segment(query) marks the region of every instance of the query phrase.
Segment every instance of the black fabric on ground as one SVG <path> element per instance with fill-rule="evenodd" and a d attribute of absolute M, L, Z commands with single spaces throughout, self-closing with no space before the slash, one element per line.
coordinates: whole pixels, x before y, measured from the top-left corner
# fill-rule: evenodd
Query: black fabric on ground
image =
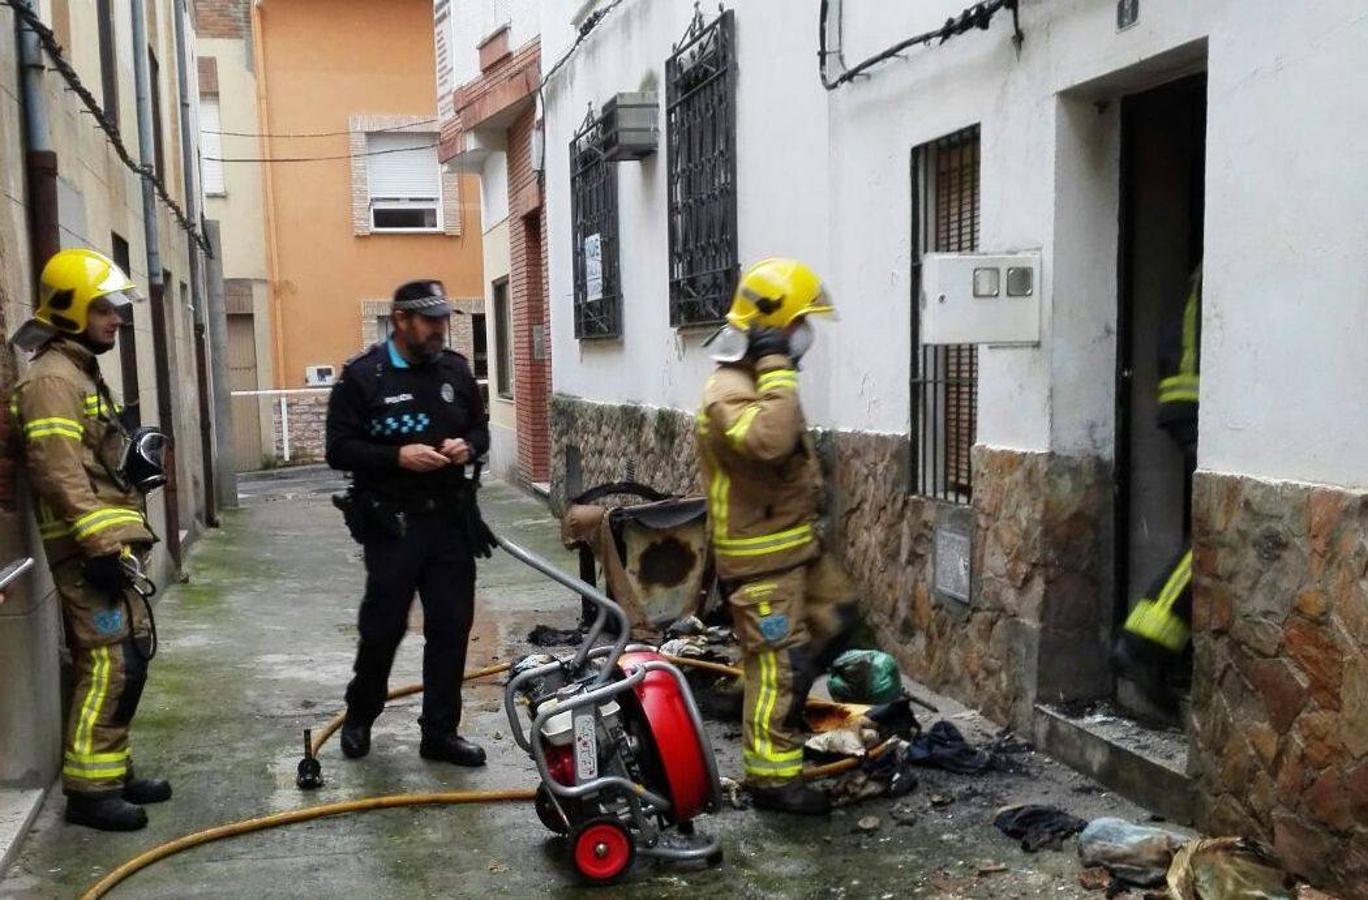
<path fill-rule="evenodd" d="M 945 721 L 938 721 L 926 732 L 920 734 L 911 741 L 908 750 L 908 760 L 919 765 L 939 768 L 959 774 L 980 774 L 993 767 L 993 758 L 991 754 L 973 748 L 954 725 Z"/>
<path fill-rule="evenodd" d="M 579 630 L 571 629 L 557 629 L 541 624 L 533 628 L 527 637 L 528 642 L 536 646 L 549 647 L 576 644 L 582 639 L 582 634 Z"/>
<path fill-rule="evenodd" d="M 994 819 L 994 825 L 1007 836 L 1021 841 L 1022 850 L 1034 852 L 1043 848 L 1062 850 L 1062 842 L 1080 832 L 1087 826 L 1087 822 L 1054 807 L 1029 804 L 1002 809 Z"/>
<path fill-rule="evenodd" d="M 882 736 L 896 736 L 908 740 L 921 733 L 921 727 L 911 707 L 911 700 L 905 697 L 891 702 L 873 707 L 866 712 L 865 717 L 877 725 Z"/>

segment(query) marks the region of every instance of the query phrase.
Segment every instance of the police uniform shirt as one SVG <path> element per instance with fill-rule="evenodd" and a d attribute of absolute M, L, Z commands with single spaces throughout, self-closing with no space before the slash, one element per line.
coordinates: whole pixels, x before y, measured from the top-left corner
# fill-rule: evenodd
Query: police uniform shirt
<path fill-rule="evenodd" d="M 327 420 L 326 457 L 332 467 L 353 472 L 356 486 L 392 501 L 440 500 L 458 492 L 464 479 L 461 466 L 451 465 L 429 472 L 413 472 L 399 467 L 399 447 L 421 443 L 437 450 L 449 438 L 463 438 L 470 446 L 471 460 L 484 455 L 489 447 L 487 416 L 475 380 L 464 357 L 446 348 L 430 362 L 414 365 L 403 359 L 392 341 L 384 341 L 348 361 L 330 397 Z"/>

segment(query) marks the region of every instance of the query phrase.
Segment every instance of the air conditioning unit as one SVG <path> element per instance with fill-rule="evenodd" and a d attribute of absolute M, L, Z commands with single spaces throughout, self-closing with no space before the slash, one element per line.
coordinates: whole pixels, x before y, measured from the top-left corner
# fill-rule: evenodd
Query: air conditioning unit
<path fill-rule="evenodd" d="M 336 373 L 334 365 L 311 365 L 306 367 L 305 376 L 305 383 L 309 386 L 327 386 L 333 384 L 336 380 Z"/>
<path fill-rule="evenodd" d="M 920 308 L 920 340 L 926 344 L 1037 345 L 1040 340 L 1041 255 L 1038 251 L 1007 254 L 951 253 L 928 253 L 921 260 Z"/>
<path fill-rule="evenodd" d="M 654 92 L 617 93 L 602 106 L 600 122 L 601 146 L 606 158 L 613 161 L 642 159 L 656 152 L 659 139 L 658 117 L 659 107 L 658 95 Z"/>

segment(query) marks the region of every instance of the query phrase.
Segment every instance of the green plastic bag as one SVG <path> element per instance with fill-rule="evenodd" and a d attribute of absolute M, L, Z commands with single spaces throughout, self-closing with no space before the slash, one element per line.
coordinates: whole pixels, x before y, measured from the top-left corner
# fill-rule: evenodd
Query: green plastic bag
<path fill-rule="evenodd" d="M 837 657 L 831 669 L 828 687 L 832 699 L 841 702 L 877 705 L 892 702 L 903 695 L 900 670 L 894 658 L 887 653 L 876 650 L 849 650 Z"/>

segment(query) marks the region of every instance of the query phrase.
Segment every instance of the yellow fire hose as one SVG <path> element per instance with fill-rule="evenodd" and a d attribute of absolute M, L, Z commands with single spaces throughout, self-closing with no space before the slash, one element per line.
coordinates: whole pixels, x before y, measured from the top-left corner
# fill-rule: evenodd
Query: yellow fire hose
<path fill-rule="evenodd" d="M 535 799 L 536 789 L 508 789 L 394 794 L 319 805 L 238 821 L 191 833 L 155 847 L 123 863 L 80 895 L 80 900 L 98 900 L 130 876 L 159 861 L 193 847 L 262 830 L 355 812 L 413 806 L 528 801 Z M 738 678 L 744 675 L 740 669 L 716 663 L 680 657 L 664 656 L 672 664 L 702 669 Z M 861 762 L 857 757 L 822 766 L 805 769 L 801 776 L 807 780 L 829 777 L 854 768 Z M 311 755 L 316 755 L 325 743 L 342 725 L 345 714 L 338 714 L 310 742 Z M 507 671 L 512 665 L 504 663 L 466 673 L 462 682 Z M 388 700 L 422 692 L 422 684 L 412 684 L 389 691 Z M 870 750 L 869 757 L 876 758 L 894 745 L 894 738 Z"/>

